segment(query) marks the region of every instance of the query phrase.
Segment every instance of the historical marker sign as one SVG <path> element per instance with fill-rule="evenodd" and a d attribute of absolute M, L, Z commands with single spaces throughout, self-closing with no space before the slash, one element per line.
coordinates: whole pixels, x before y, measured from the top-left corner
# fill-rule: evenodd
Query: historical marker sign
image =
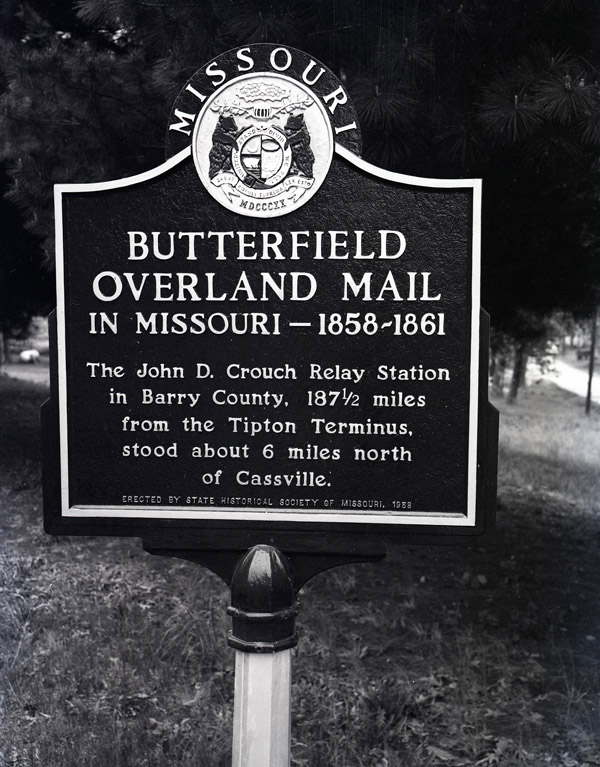
<path fill-rule="evenodd" d="M 161 529 L 220 527 L 367 530 L 465 534 L 484 533 L 493 473 L 486 446 L 494 430 L 485 396 L 487 346 L 480 327 L 479 278 L 481 181 L 413 178 L 385 171 L 361 159 L 358 118 L 342 85 L 329 70 L 296 49 L 257 44 L 224 54 L 194 75 L 177 99 L 167 131 L 168 161 L 139 176 L 109 182 L 56 187 L 57 253 L 56 373 L 52 395 L 59 430 L 48 414 L 47 443 L 56 439 L 57 466 L 46 466 L 46 527 L 53 532 L 101 532 L 139 535 Z"/>

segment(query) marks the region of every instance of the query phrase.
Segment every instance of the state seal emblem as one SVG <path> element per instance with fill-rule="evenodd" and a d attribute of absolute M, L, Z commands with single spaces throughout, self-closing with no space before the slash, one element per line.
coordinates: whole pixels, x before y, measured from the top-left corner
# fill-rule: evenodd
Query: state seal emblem
<path fill-rule="evenodd" d="M 330 120 L 322 103 L 301 83 L 279 73 L 263 72 L 238 77 L 214 93 L 207 101 L 195 125 L 192 140 L 192 153 L 197 171 L 207 191 L 224 206 L 242 215 L 266 218 L 286 214 L 306 203 L 317 191 L 327 174 L 334 151 L 334 141 Z"/>

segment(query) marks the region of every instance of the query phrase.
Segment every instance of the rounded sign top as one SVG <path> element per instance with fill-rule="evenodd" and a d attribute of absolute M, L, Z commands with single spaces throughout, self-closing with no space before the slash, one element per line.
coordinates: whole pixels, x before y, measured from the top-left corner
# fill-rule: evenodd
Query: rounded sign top
<path fill-rule="evenodd" d="M 357 114 L 342 84 L 332 72 L 306 54 L 293 48 L 258 43 L 226 52 L 196 72 L 179 94 L 172 109 L 167 135 L 167 157 L 171 156 L 191 145 L 196 170 L 207 191 L 223 206 L 242 215 L 265 218 L 283 215 L 301 206 L 315 194 L 327 175 L 336 141 L 358 155 L 361 145 Z"/>

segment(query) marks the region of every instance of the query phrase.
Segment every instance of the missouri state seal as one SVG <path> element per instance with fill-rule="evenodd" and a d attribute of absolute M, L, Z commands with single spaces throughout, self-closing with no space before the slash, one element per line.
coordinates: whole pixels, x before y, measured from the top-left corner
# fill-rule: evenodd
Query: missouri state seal
<path fill-rule="evenodd" d="M 324 105 L 304 84 L 279 73 L 257 72 L 236 78 L 215 92 L 207 101 L 195 125 L 192 140 L 192 153 L 196 169 L 206 189 L 222 205 L 242 215 L 267 218 L 286 214 L 306 203 L 320 187 L 330 167 L 334 146 L 332 126 Z"/>

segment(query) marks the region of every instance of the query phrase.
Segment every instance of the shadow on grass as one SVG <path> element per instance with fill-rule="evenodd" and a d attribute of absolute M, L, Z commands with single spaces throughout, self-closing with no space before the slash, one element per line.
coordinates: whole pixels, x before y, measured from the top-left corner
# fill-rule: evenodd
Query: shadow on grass
<path fill-rule="evenodd" d="M 549 457 L 522 450 L 501 446 L 499 452 L 499 482 L 505 485 L 538 492 L 551 492 L 562 499 L 567 508 L 577 506 L 581 501 L 584 505 L 584 510 L 600 508 L 600 480 L 597 463 L 590 454 L 588 458 Z"/>

